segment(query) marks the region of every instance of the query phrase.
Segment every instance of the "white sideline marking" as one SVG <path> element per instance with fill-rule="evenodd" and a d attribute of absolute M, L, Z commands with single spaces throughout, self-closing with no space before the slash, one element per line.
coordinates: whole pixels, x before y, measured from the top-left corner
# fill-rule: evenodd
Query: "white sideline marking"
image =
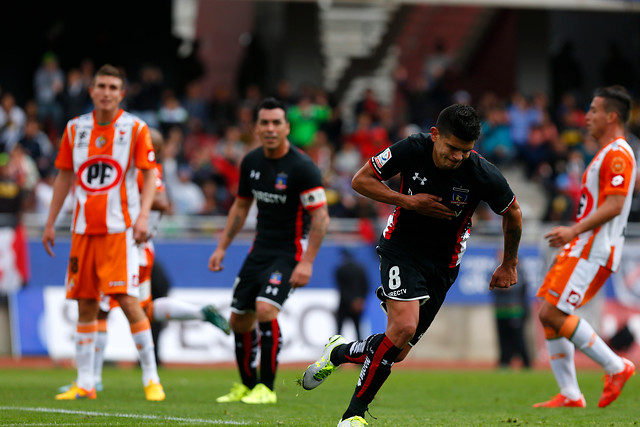
<path fill-rule="evenodd" d="M 138 414 L 130 414 L 112 413 L 88 411 L 81 411 L 50 408 L 24 407 L 0 406 L 0 410 L 10 410 L 19 411 L 38 412 L 51 413 L 70 414 L 92 416 L 109 416 L 114 417 L 166 421 L 173 421 L 189 423 L 194 423 L 232 425 L 245 425 L 248 423 L 235 421 L 217 420 L 190 418 L 186 418 Z"/>

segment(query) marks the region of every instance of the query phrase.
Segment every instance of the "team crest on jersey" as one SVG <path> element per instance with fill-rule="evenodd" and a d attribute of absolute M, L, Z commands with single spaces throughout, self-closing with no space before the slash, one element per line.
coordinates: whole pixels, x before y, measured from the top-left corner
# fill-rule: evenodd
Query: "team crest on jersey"
<path fill-rule="evenodd" d="M 467 204 L 468 202 L 468 197 L 469 191 L 468 189 L 460 188 L 455 188 L 455 186 L 452 190 L 452 197 L 451 204 L 455 205 L 456 206 L 463 206 Z"/>
<path fill-rule="evenodd" d="M 97 148 L 101 148 L 104 147 L 107 141 L 105 137 L 102 135 L 101 135 L 96 138 L 95 144 Z"/>
<path fill-rule="evenodd" d="M 282 273 L 278 271 L 273 271 L 275 272 L 272 272 L 269 279 L 269 283 L 273 285 L 280 285 L 282 281 Z"/>
<path fill-rule="evenodd" d="M 388 148 L 373 158 L 378 168 L 382 168 L 391 158 L 392 154 L 389 148 Z"/>
<path fill-rule="evenodd" d="M 120 182 L 123 175 L 123 171 L 121 165 L 110 156 L 96 156 L 88 158 L 80 167 L 77 174 L 79 178 L 81 187 L 89 193 L 102 193 L 107 191 L 114 187 Z"/>
<path fill-rule="evenodd" d="M 275 189 L 283 191 L 284 190 L 286 190 L 287 186 L 287 182 L 288 176 L 286 173 L 282 172 L 277 175 L 275 183 Z"/>
<path fill-rule="evenodd" d="M 625 163 L 623 158 L 619 156 L 617 156 L 612 160 L 611 165 L 611 171 L 614 173 L 618 173 L 618 174 L 623 172 L 625 168 Z"/>

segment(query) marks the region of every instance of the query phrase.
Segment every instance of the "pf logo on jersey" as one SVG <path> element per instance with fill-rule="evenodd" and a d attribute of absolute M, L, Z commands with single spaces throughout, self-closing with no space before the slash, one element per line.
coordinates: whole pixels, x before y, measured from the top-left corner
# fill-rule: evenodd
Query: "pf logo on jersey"
<path fill-rule="evenodd" d="M 123 173 L 121 165 L 109 156 L 96 156 L 90 158 L 82 164 L 78 170 L 78 174 L 81 187 L 89 193 L 103 193 L 109 190 L 118 184 L 121 180 Z"/>

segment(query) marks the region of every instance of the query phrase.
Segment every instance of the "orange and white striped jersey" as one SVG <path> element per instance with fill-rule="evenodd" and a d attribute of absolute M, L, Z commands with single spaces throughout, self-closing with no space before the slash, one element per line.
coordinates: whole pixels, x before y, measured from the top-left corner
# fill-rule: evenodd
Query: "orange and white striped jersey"
<path fill-rule="evenodd" d="M 636 178 L 636 163 L 633 150 L 623 138 L 618 138 L 601 149 L 595 156 L 583 174 L 580 203 L 576 219 L 579 222 L 594 212 L 598 207 L 604 203 L 606 197 L 612 195 L 620 195 L 625 196 L 624 206 L 620 214 L 599 227 L 580 234 L 564 247 L 563 255 L 584 259 L 614 271 L 619 267 L 624 241 L 624 232 L 627 224 Z"/>
<path fill-rule="evenodd" d="M 120 109 L 114 121 L 106 125 L 101 125 L 96 122 L 93 112 L 69 120 L 65 130 L 55 164 L 58 169 L 73 170 L 76 175 L 76 183 L 74 193 L 75 200 L 72 227 L 72 231 L 78 234 L 104 234 L 121 233 L 133 225 L 140 211 L 140 195 L 136 181 L 137 169 L 151 169 L 155 167 L 155 156 L 147 125 L 134 115 Z"/>

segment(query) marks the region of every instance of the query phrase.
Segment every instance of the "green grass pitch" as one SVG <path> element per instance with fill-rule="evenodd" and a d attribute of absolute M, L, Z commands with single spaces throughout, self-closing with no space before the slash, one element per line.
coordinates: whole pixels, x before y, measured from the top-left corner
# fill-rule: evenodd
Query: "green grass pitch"
<path fill-rule="evenodd" d="M 347 366 L 337 371 L 320 387 L 312 391 L 305 391 L 295 383 L 303 369 L 285 366 L 280 369 L 276 382 L 278 401 L 276 405 L 217 404 L 214 398 L 225 393 L 239 376 L 233 367 L 162 367 L 159 372 L 168 398 L 163 402 L 148 402 L 144 399 L 139 368 L 106 366 L 103 377 L 105 389 L 96 400 L 54 401 L 57 388 L 75 378 L 74 368 L 0 368 L 0 426 L 105 425 L 133 426 L 170 425 L 323 426 L 335 426 L 349 401 L 359 372 L 355 367 Z M 558 391 L 550 370 L 519 371 L 414 369 L 398 364 L 370 407 L 370 412 L 376 419 L 367 414 L 367 420 L 372 427 L 393 426 L 565 426 L 588 425 L 595 426 L 640 425 L 640 379 L 636 376 L 631 378 L 619 399 L 607 408 L 601 409 L 596 406 L 602 389 L 601 372 L 596 370 L 578 371 L 579 380 L 587 401 L 587 409 L 532 409 L 531 404 L 547 399 Z"/>

